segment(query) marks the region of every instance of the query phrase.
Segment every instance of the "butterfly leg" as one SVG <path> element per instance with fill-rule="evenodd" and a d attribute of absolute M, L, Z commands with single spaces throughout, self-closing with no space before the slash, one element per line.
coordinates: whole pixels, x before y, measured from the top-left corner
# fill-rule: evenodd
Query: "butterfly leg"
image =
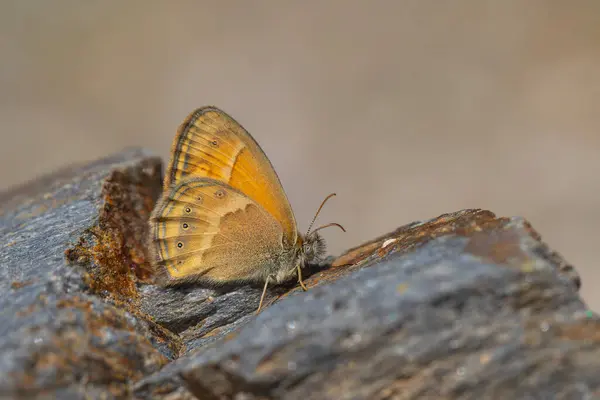
<path fill-rule="evenodd" d="M 268 275 L 266 280 L 260 300 L 258 308 L 256 311 L 256 315 L 258 315 L 259 314 L 262 307 L 263 302 L 265 297 L 269 281 L 275 278 L 271 275 Z"/>
<path fill-rule="evenodd" d="M 301 268 L 300 264 L 297 265 L 297 270 L 298 280 L 301 287 L 302 287 L 303 291 L 307 291 L 308 290 L 304 283 L 302 279 Z"/>

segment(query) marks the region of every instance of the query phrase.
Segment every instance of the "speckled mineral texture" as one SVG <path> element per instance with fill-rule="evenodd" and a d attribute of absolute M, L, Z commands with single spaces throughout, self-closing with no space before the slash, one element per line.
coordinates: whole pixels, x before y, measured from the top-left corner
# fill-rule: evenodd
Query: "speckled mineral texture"
<path fill-rule="evenodd" d="M 147 220 L 161 189 L 161 161 L 145 151 L 132 149 L 93 163 L 70 167 L 0 195 L 0 398 L 26 398 L 253 399 L 484 399 L 567 399 L 592 398 L 600 385 L 600 322 L 578 297 L 579 277 L 574 268 L 547 247 L 523 218 L 498 218 L 487 210 L 466 210 L 403 226 L 305 272 L 308 293 L 293 284 L 270 288 L 263 313 L 254 316 L 262 286 L 225 287 L 217 290 L 195 286 L 163 288 L 154 285 L 146 248 Z"/>

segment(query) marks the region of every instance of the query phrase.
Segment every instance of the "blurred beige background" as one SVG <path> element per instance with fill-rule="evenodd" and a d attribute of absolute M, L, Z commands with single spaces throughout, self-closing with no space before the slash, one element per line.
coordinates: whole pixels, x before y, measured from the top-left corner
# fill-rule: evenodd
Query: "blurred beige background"
<path fill-rule="evenodd" d="M 146 146 L 166 158 L 176 128 L 185 116 L 199 105 L 214 104 L 228 111 L 254 135 L 274 163 L 293 206 L 301 229 L 305 230 L 319 202 L 332 190 L 338 193 L 321 215 L 320 222 L 336 221 L 345 225 L 348 234 L 332 229 L 324 233 L 334 253 L 410 222 L 465 208 L 487 208 L 502 216 L 520 215 L 528 218 L 548 243 L 574 264 L 583 277 L 583 292 L 591 307 L 600 310 L 600 293 L 594 287 L 599 275 L 597 268 L 600 209 L 600 4 L 599 0 L 549 1 L 439 1 L 435 0 L 391 1 L 157 1 L 0 0 L 0 136 L 0 188 L 5 188 L 72 162 L 97 158 L 131 145 Z"/>

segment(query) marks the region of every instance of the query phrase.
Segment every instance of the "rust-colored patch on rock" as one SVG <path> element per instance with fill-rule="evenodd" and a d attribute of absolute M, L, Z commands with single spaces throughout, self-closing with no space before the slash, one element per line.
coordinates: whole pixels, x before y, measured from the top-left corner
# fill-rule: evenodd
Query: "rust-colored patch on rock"
<path fill-rule="evenodd" d="M 357 248 L 348 251 L 339 257 L 332 263 L 332 267 L 337 267 L 355 264 L 370 256 L 376 250 L 380 248 L 384 241 L 382 240 L 380 241 L 367 243 Z"/>
<path fill-rule="evenodd" d="M 118 170 L 113 172 L 106 181 L 103 187 L 104 206 L 100 214 L 100 228 L 105 227 L 119 232 L 124 252 L 129 262 L 128 266 L 139 282 L 148 282 L 152 275 L 145 245 L 149 231 L 148 220 L 160 191 L 160 187 L 156 183 L 161 181 L 157 178 L 160 174 L 160 170 L 155 168 L 150 174 L 141 174 L 135 175 Z"/>
<path fill-rule="evenodd" d="M 558 326 L 558 336 L 564 339 L 575 341 L 582 341 L 600 343 L 600 321 L 596 320 L 584 320 L 577 323 Z"/>
<path fill-rule="evenodd" d="M 357 264 L 374 255 L 381 258 L 392 252 L 410 252 L 416 247 L 438 237 L 446 235 L 469 236 L 476 232 L 491 229 L 509 220 L 505 218 L 497 218 L 492 212 L 479 209 L 469 209 L 453 213 L 445 214 L 425 222 L 409 224 L 389 233 L 349 250 L 340 256 L 332 263 L 332 267 L 338 267 Z"/>
<path fill-rule="evenodd" d="M 543 259 L 554 265 L 559 273 L 573 283 L 578 290 L 582 284 L 579 275 L 572 265 L 568 263 L 560 254 L 550 249 L 542 240 L 541 236 L 525 219 L 515 223 L 508 223 L 509 219 L 505 219 L 496 226 L 470 235 L 470 239 L 464 251 L 492 263 L 507 265 L 518 268 L 524 272 L 531 272 L 535 270 L 536 260 Z"/>
<path fill-rule="evenodd" d="M 31 284 L 32 282 L 33 284 L 33 280 L 29 279 L 31 280 L 19 281 L 13 281 L 11 284 L 11 288 L 15 290 L 22 288 Z"/>
<path fill-rule="evenodd" d="M 70 250 L 67 257 L 72 261 L 92 260 L 90 272 L 85 275 L 85 281 L 89 286 L 91 292 L 109 300 L 115 305 L 121 307 L 140 319 L 146 321 L 155 339 L 167 345 L 174 354 L 178 354 L 183 346 L 180 338 L 167 329 L 156 323 L 152 317 L 140 311 L 137 301 L 139 297 L 136 277 L 128 267 L 128 257 L 123 250 L 123 243 L 118 232 L 110 233 L 105 231 L 100 234 L 96 233 L 96 244 L 92 248 L 79 244 Z"/>
<path fill-rule="evenodd" d="M 532 258 L 521 248 L 519 231 L 518 233 L 514 227 L 507 229 L 500 229 L 492 232 L 488 231 L 475 233 L 470 239 L 465 249 L 466 252 L 478 257 L 483 260 L 489 261 L 493 263 L 500 264 L 522 265 Z"/>
<path fill-rule="evenodd" d="M 160 170 L 154 163 L 149 161 L 146 166 L 113 171 L 105 181 L 102 190 L 103 205 L 99 214 L 98 224 L 87 231 L 92 240 L 82 236 L 78 244 L 64 252 L 69 262 L 87 265 L 88 274 L 86 280 L 92 292 L 126 304 L 139 298 L 137 282 L 151 282 L 152 276 L 145 243 L 148 232 L 147 221 L 160 191 Z"/>
<path fill-rule="evenodd" d="M 95 243 L 89 248 L 86 238 L 81 238 L 78 244 L 64 253 L 70 262 L 90 263 L 85 279 L 92 292 L 101 296 L 126 303 L 135 300 L 139 297 L 134 273 L 130 269 L 130 260 L 127 255 L 121 233 L 112 229 L 102 229 L 95 227 L 87 231 L 95 237 Z"/>

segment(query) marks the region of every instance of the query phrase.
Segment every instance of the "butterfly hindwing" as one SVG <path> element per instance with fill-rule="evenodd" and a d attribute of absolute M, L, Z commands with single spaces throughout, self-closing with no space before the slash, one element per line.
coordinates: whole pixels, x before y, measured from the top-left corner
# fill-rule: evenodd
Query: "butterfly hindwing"
<path fill-rule="evenodd" d="M 216 107 L 202 107 L 191 113 L 181 125 L 173 142 L 171 162 L 166 173 L 164 185 L 165 190 L 191 177 L 200 178 L 208 178 L 220 181 L 245 194 L 270 214 L 281 225 L 286 243 L 294 245 L 297 239 L 297 228 L 293 212 L 276 172 L 265 154 L 253 138 L 242 126 L 226 113 Z"/>
<path fill-rule="evenodd" d="M 275 268 L 283 250 L 283 232 L 280 224 L 259 204 L 239 191 L 222 182 L 205 178 L 191 178 L 181 182 L 164 195 L 155 208 L 150 220 L 151 235 L 150 240 L 156 256 L 155 264 L 160 273 L 168 282 L 203 281 L 209 283 L 220 283 L 236 281 L 263 281 L 271 270 Z"/>

